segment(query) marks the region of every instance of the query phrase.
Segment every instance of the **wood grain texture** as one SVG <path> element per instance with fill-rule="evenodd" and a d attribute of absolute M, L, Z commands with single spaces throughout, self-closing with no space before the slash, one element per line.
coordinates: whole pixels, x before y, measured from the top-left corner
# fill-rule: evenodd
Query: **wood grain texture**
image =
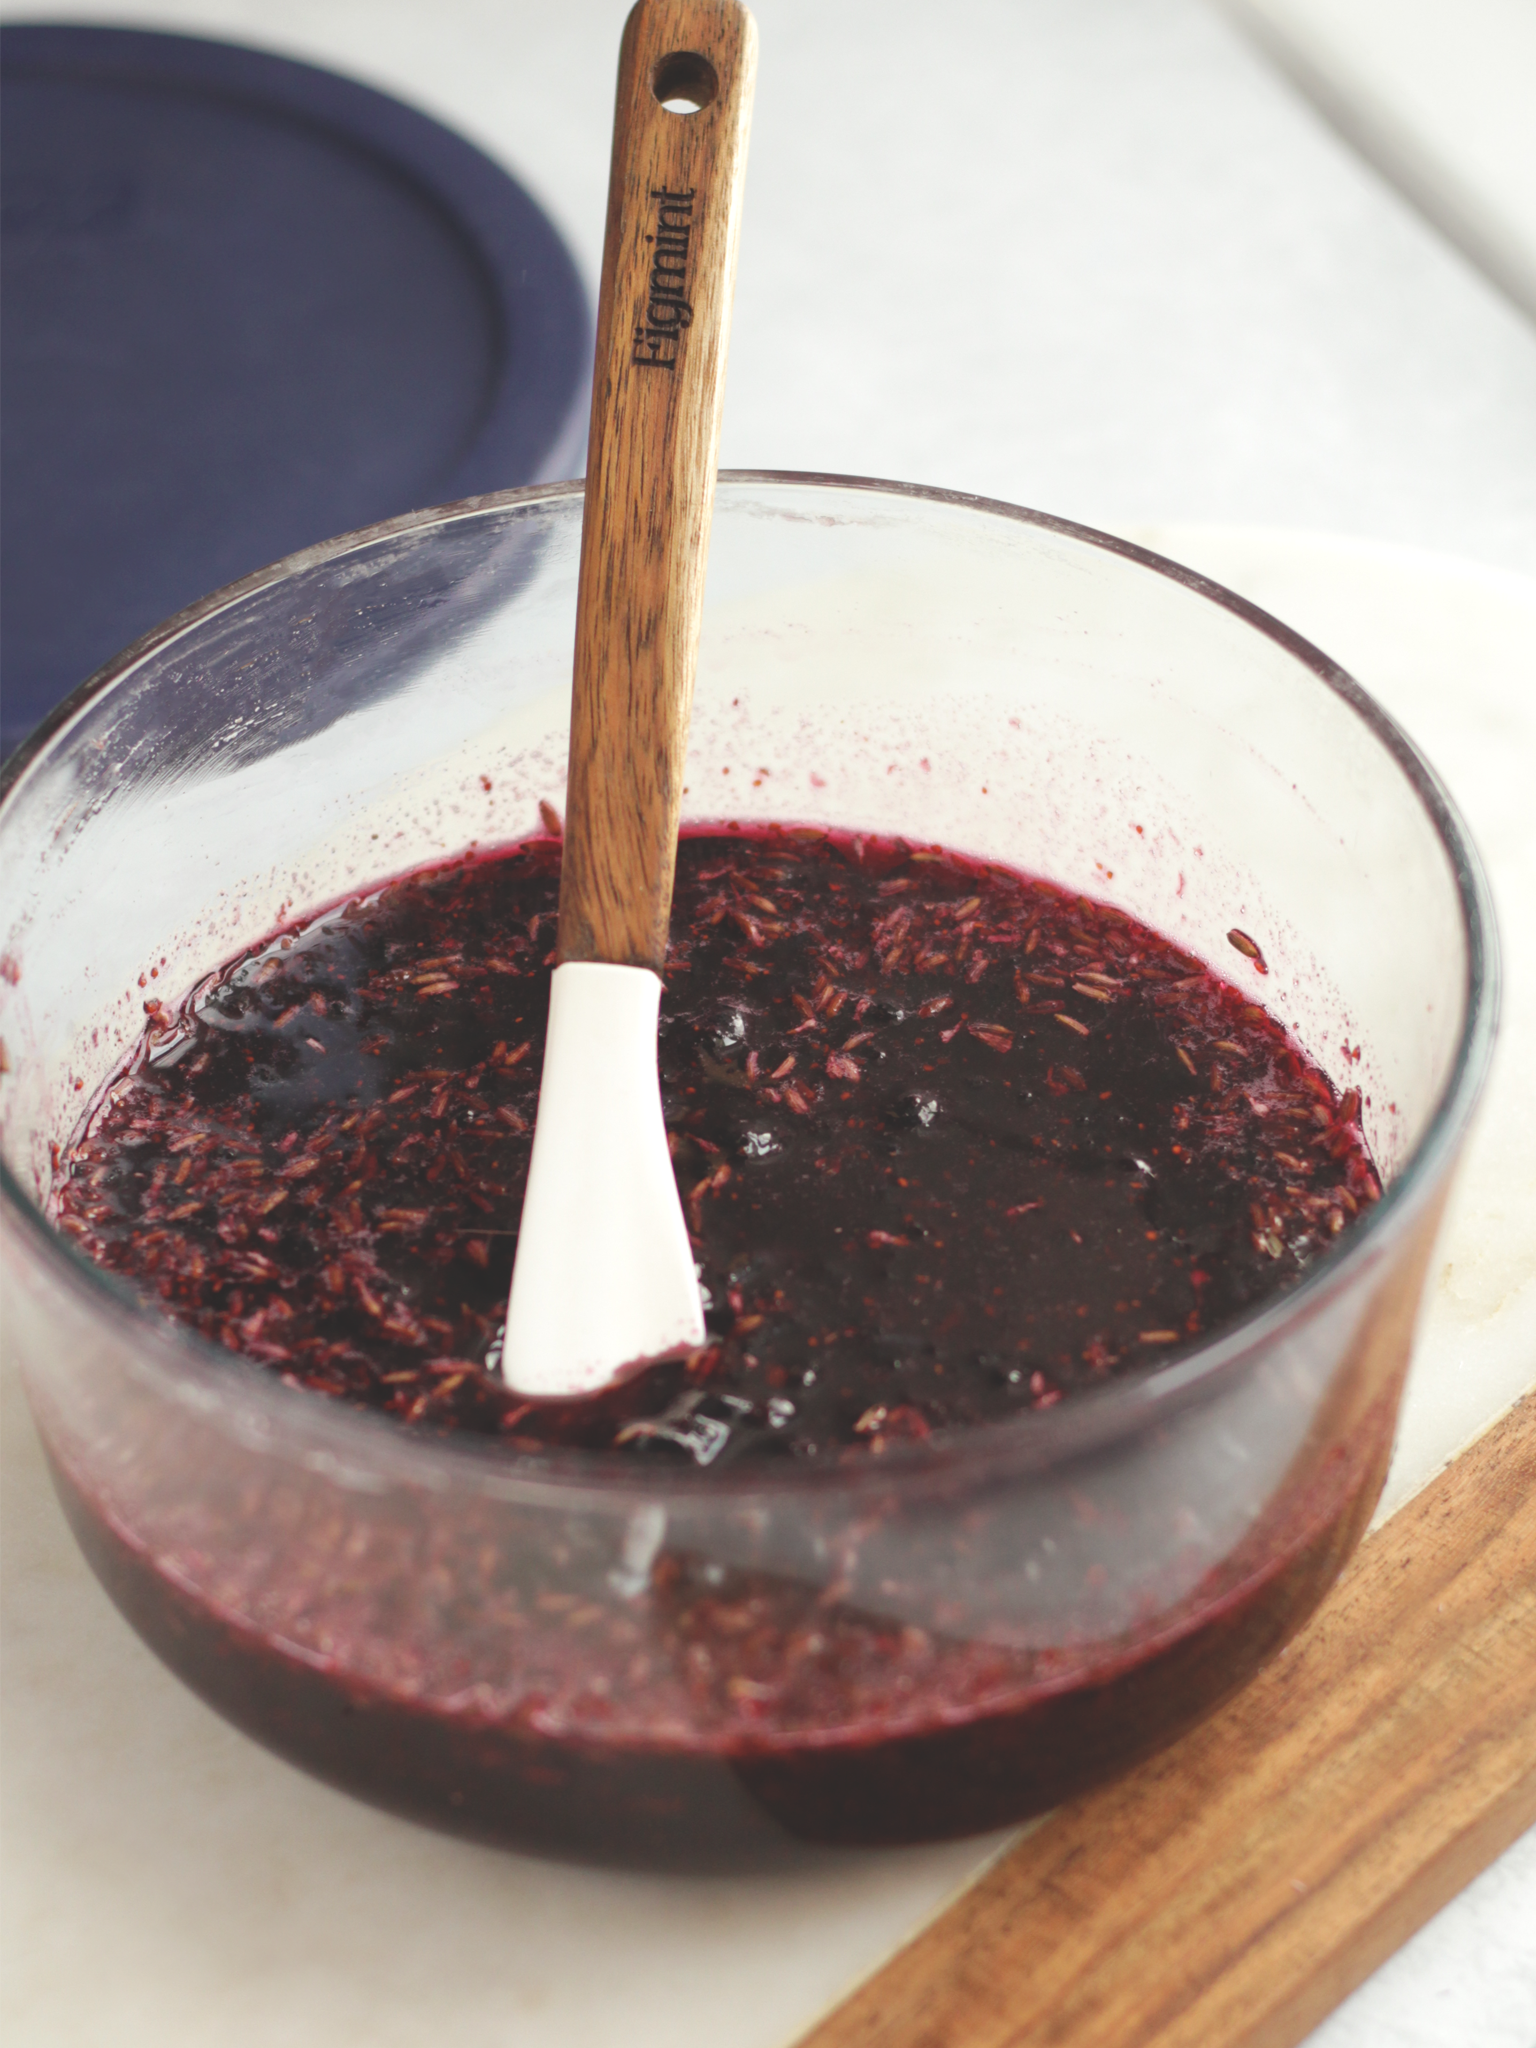
<path fill-rule="evenodd" d="M 802 2048 L 1234 2048 L 1290 2048 L 1536 1817 L 1536 1394 L 1532 1394 L 1367 1541 L 1312 1621 L 1251 1686 L 1219 1714 L 1131 1776 L 1055 1812 L 804 2040 Z"/>
<path fill-rule="evenodd" d="M 684 761 L 699 634 L 756 55 L 756 26 L 739 0 L 640 0 L 626 22 L 621 48 L 597 341 L 578 602 L 568 794 L 558 947 L 559 958 L 662 968 L 666 949 Z M 708 101 L 691 114 L 668 111 L 657 94 L 688 90 Z"/>

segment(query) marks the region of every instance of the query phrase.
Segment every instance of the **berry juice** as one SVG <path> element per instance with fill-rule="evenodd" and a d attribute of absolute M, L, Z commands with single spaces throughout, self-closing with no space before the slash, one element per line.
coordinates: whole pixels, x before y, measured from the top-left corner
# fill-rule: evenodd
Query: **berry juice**
<path fill-rule="evenodd" d="M 518 1472 L 622 1485 L 636 1502 L 617 1550 L 498 1505 L 465 1502 L 445 1521 L 425 1496 L 361 1527 L 325 1526 L 256 1470 L 237 1501 L 174 1482 L 174 1445 L 152 1446 L 153 1530 L 58 1473 L 67 1508 L 93 1564 L 145 1637 L 216 1706 L 286 1755 L 395 1809 L 491 1839 L 602 1859 L 690 1866 L 771 1861 L 791 1842 L 907 1842 L 994 1826 L 1045 1807 L 1166 1741 L 1247 1676 L 1319 1598 L 1370 1511 L 1389 1453 L 1394 1400 L 1373 1387 L 1221 1536 L 1197 1451 L 1162 1445 L 1168 1476 L 1150 1488 L 1101 1466 L 944 1499 L 972 1444 L 1160 1367 L 1293 1283 L 1379 1193 L 1353 1091 L 1340 1097 L 1261 1006 L 1124 912 L 942 849 L 810 830 L 711 829 L 682 839 L 659 1045 L 664 1112 L 707 1305 L 708 1342 L 589 1401 L 528 1404 L 495 1371 L 534 1116 L 556 922 L 558 838 L 409 876 L 272 937 L 169 1008 L 148 999 L 146 1034 L 61 1161 L 53 1216 L 83 1251 L 249 1371 Z M 765 1507 L 726 1510 L 730 1541 L 710 1536 L 711 1501 L 761 1482 Z M 772 1489 L 821 1474 L 786 1522 Z M 1262 970 L 1256 942 L 1234 931 L 1235 951 Z M 1059 1494 L 1065 1535 L 1040 1534 Z M 1153 1560 L 1132 1589 L 1124 1555 Z"/>

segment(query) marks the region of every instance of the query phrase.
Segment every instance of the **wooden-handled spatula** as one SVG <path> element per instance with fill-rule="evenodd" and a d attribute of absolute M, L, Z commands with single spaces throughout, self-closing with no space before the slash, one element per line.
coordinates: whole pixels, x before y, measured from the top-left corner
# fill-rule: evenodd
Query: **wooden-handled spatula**
<path fill-rule="evenodd" d="M 579 585 L 558 945 L 535 1137 L 512 1282 L 502 1370 L 511 1387 L 534 1398 L 591 1394 L 633 1364 L 701 1343 L 704 1332 L 697 1276 L 668 1155 L 657 1076 L 656 1037 L 711 517 L 756 47 L 755 24 L 740 0 L 639 0 L 626 22 L 621 49 L 598 325 Z"/>

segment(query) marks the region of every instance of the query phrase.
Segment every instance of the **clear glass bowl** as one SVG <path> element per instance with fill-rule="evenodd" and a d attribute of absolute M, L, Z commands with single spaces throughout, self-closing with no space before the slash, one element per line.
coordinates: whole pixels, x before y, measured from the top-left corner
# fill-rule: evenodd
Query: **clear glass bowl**
<path fill-rule="evenodd" d="M 903 832 L 1013 864 L 1117 904 L 1243 982 L 1229 927 L 1259 936 L 1271 972 L 1252 985 L 1341 1087 L 1359 1086 L 1385 1197 L 1294 1290 L 1144 1377 L 849 1471 L 613 1472 L 574 1452 L 530 1462 L 331 1408 L 181 1334 L 76 1255 L 45 1219 L 53 1154 L 141 1030 L 146 993 L 171 998 L 282 922 L 398 872 L 532 830 L 540 798 L 562 802 L 581 487 L 534 488 L 405 519 L 294 556 L 171 620 L 81 689 L 7 769 L 3 805 L 3 1250 L 10 1334 L 66 1509 L 95 1571 L 140 1633 L 207 1701 L 281 1754 L 390 1808 L 445 1827 L 550 1853 L 653 1866 L 752 1867 L 822 1844 L 902 1843 L 989 1828 L 1045 1808 L 1166 1743 L 1246 1679 L 1312 1609 L 1363 1529 L 1382 1482 L 1429 1248 L 1491 1044 L 1495 983 L 1490 905 L 1475 857 L 1437 779 L 1383 713 L 1324 657 L 1245 602 L 1146 552 L 1028 511 L 897 485 L 740 473 L 719 487 L 685 812 Z"/>

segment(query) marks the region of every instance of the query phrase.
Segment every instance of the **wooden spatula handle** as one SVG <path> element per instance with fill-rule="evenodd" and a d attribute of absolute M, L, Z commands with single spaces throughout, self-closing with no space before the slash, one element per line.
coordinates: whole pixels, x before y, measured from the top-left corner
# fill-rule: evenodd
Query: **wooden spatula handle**
<path fill-rule="evenodd" d="M 756 53 L 756 26 L 740 0 L 638 0 L 622 40 L 601 289 L 580 571 L 568 791 L 558 947 L 560 961 L 599 961 L 661 969 L 665 958 L 687 735 L 695 673 Z"/>

